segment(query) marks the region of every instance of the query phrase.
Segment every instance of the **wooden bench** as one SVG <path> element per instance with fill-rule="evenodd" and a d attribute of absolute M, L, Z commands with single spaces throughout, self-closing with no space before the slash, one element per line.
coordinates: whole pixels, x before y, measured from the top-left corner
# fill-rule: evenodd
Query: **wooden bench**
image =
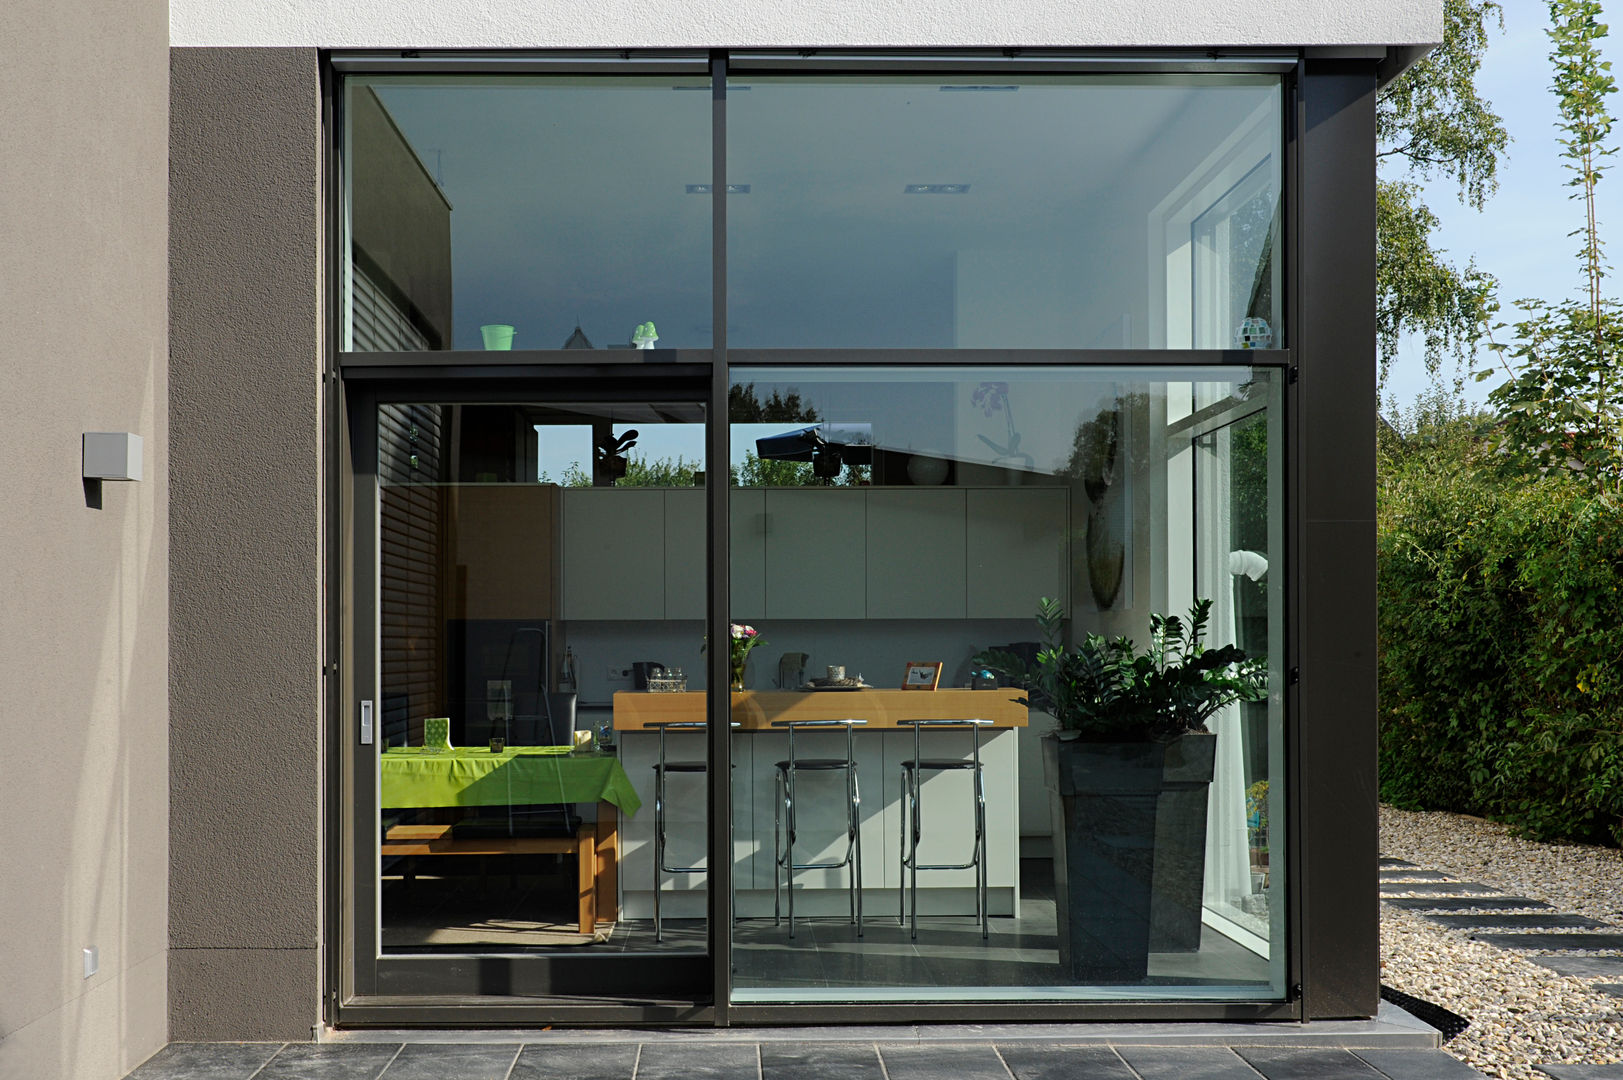
<path fill-rule="evenodd" d="M 617 916 L 617 871 L 618 841 L 616 816 L 611 812 L 605 816 L 602 803 L 596 824 L 583 824 L 574 837 L 454 837 L 451 824 L 397 825 L 388 828 L 380 850 L 382 856 L 558 854 L 576 854 L 578 865 L 578 918 L 580 934 L 594 934 L 599 917 L 612 922 Z"/>

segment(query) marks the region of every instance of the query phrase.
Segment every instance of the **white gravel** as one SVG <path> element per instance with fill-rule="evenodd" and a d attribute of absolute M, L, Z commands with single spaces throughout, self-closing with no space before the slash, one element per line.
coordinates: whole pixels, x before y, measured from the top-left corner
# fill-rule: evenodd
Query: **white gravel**
<path fill-rule="evenodd" d="M 1605 978 L 1562 977 L 1525 959 L 1526 954 L 1470 939 L 1468 932 L 1435 926 L 1413 913 L 1381 905 L 1382 982 L 1463 1015 L 1473 1022 L 1467 1031 L 1444 1046 L 1447 1051 L 1490 1076 L 1523 1080 L 1549 1080 L 1532 1066 L 1551 1063 L 1623 1064 L 1623 999 L 1589 988 Z M 1559 912 L 1585 915 L 1623 927 L 1623 851 L 1577 845 L 1536 843 L 1515 838 L 1501 825 L 1464 815 L 1406 812 L 1381 807 L 1381 853 L 1432 870 L 1552 904 Z"/>

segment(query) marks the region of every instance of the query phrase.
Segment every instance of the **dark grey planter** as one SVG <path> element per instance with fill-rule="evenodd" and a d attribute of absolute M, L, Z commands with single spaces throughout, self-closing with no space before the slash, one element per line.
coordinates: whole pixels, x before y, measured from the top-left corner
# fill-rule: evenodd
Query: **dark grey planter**
<path fill-rule="evenodd" d="M 1214 771 L 1216 736 L 1194 732 L 1168 742 L 1093 743 L 1051 735 L 1043 738 L 1044 773 L 1061 833 L 1055 845 L 1055 881 L 1060 965 L 1073 981 L 1084 984 L 1139 983 L 1146 978 L 1149 952 L 1198 949 L 1204 869 L 1207 792 Z"/>

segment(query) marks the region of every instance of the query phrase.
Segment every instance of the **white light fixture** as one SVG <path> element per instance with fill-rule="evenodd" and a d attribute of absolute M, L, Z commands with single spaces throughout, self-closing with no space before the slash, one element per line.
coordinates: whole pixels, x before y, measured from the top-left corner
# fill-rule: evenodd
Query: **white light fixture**
<path fill-rule="evenodd" d="M 142 479 L 142 438 L 136 434 L 124 432 L 85 432 L 83 436 L 82 461 L 84 479 L 138 481 Z"/>

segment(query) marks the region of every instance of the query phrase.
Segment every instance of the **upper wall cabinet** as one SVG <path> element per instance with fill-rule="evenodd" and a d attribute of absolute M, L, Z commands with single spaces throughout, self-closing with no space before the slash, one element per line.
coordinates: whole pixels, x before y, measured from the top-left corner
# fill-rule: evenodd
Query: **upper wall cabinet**
<path fill-rule="evenodd" d="M 705 616 L 707 579 L 705 514 L 706 492 L 702 488 L 666 490 L 665 495 L 665 575 L 664 618 L 701 619 Z M 760 619 L 765 613 L 765 498 L 763 489 L 732 489 L 729 494 L 730 531 L 730 617 L 735 620 Z"/>
<path fill-rule="evenodd" d="M 568 619 L 633 620 L 664 618 L 666 572 L 665 490 L 659 489 L 615 488 L 577 488 L 563 491 L 562 617 Z"/>
<path fill-rule="evenodd" d="M 1061 488 L 967 489 L 967 615 L 971 618 L 1029 618 L 1035 615 L 1040 597 L 1067 598 L 1067 491 Z"/>
<path fill-rule="evenodd" d="M 867 491 L 847 488 L 768 488 L 764 489 L 766 533 L 765 538 L 766 596 L 765 615 L 772 618 L 859 619 L 866 617 L 865 527 Z"/>
<path fill-rule="evenodd" d="M 959 489 L 872 489 L 867 492 L 866 544 L 867 617 L 872 619 L 963 618 L 966 613 L 966 583 L 965 492 Z"/>

